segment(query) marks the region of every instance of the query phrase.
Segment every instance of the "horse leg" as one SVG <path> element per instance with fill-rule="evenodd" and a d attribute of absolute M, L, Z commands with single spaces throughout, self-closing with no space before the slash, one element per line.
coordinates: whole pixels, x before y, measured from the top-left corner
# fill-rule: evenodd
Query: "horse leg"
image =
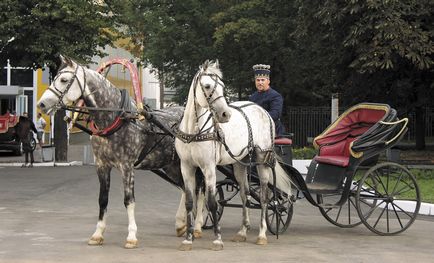
<path fill-rule="evenodd" d="M 184 182 L 185 190 L 185 208 L 187 212 L 186 220 L 187 222 L 187 229 L 186 238 L 182 242 L 178 250 L 187 251 L 192 249 L 193 237 L 193 222 L 194 218 L 193 211 L 193 202 L 194 204 L 193 195 L 194 195 L 196 182 L 195 177 L 195 172 L 196 168 L 192 166 L 181 163 L 181 169 Z"/>
<path fill-rule="evenodd" d="M 212 168 L 208 168 L 203 170 L 205 176 L 206 190 L 206 194 L 208 202 L 208 208 L 211 214 L 213 225 L 214 232 L 216 239 L 213 241 L 212 250 L 222 250 L 224 245 L 221 236 L 221 230 L 219 225 L 219 221 L 217 215 L 218 204 L 215 197 L 216 193 L 216 170 L 215 165 L 213 166 L 211 165 Z"/>
<path fill-rule="evenodd" d="M 107 167 L 97 166 L 97 172 L 100 184 L 99 201 L 99 215 L 98 220 L 95 231 L 91 237 L 88 242 L 89 245 L 102 245 L 104 240 L 103 236 L 106 226 L 106 215 L 108 202 L 110 183 L 110 177 L 111 167 Z"/>
<path fill-rule="evenodd" d="M 187 215 L 185 203 L 185 193 L 183 190 L 181 197 L 180 203 L 175 217 L 175 221 L 176 235 L 179 237 L 183 236 L 187 229 L 186 222 L 186 215 Z"/>
<path fill-rule="evenodd" d="M 186 193 L 182 192 L 180 203 L 175 217 L 176 222 L 175 220 L 176 235 L 179 237 L 184 235 L 187 229 L 186 222 L 187 212 L 185 206 L 185 194 Z M 195 222 L 194 233 L 193 231 L 194 238 L 201 238 L 202 236 L 203 217 L 204 201 L 205 197 L 203 192 L 200 188 L 197 195 L 196 208 L 197 208 Z"/>
<path fill-rule="evenodd" d="M 127 210 L 128 219 L 129 223 L 128 228 L 128 234 L 125 245 L 124 247 L 129 249 L 132 248 L 136 248 L 138 242 L 136 236 L 137 230 L 137 226 L 135 220 L 135 207 L 134 184 L 134 173 L 132 168 L 128 167 L 123 169 L 123 174 L 124 196 L 124 204 Z"/>
<path fill-rule="evenodd" d="M 267 228 L 266 221 L 266 211 L 268 203 L 268 185 L 269 179 L 271 175 L 271 168 L 264 165 L 259 165 L 257 166 L 260 182 L 260 196 L 261 216 L 259 230 L 259 234 L 257 239 L 256 244 L 261 245 L 265 245 L 268 243 L 266 235 Z"/>
<path fill-rule="evenodd" d="M 249 209 L 246 204 L 247 202 L 247 195 L 246 195 L 248 187 L 247 176 L 247 167 L 239 164 L 233 164 L 234 172 L 237 181 L 240 188 L 240 195 L 242 203 L 242 215 L 243 215 L 241 228 L 237 233 L 232 239 L 232 241 L 237 242 L 242 242 L 246 241 L 247 233 L 250 228 Z"/>
<path fill-rule="evenodd" d="M 198 190 L 197 194 L 196 205 L 196 214 L 194 232 L 194 238 L 201 238 L 202 236 L 202 228 L 204 221 L 203 216 L 204 206 L 205 196 L 202 190 L 202 188 L 201 186 Z"/>

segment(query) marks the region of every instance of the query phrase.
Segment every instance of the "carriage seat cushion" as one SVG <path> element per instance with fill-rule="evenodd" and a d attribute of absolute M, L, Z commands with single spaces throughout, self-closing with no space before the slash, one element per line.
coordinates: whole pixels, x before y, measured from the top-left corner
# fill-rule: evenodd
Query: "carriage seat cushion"
<path fill-rule="evenodd" d="M 347 156 L 315 156 L 314 159 L 316 161 L 319 163 L 321 163 L 333 165 L 343 167 L 347 167 L 349 164 L 349 159 L 351 159 Z"/>
<path fill-rule="evenodd" d="M 351 155 L 350 150 L 351 143 L 356 140 L 375 124 L 384 117 L 385 112 L 382 110 L 367 109 L 361 108 L 362 109 L 357 109 L 338 119 L 334 126 L 323 134 L 315 138 L 315 142 L 319 147 L 319 156 L 314 158 L 320 163 L 325 163 L 344 167 L 348 166 L 349 160 Z"/>
<path fill-rule="evenodd" d="M 275 139 L 275 145 L 292 145 L 292 139 L 287 138 L 283 137 L 278 137 L 276 138 Z"/>

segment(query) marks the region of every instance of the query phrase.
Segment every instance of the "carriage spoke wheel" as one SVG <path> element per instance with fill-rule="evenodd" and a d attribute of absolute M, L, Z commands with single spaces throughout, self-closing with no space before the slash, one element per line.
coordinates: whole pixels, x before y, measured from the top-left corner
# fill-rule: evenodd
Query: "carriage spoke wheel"
<path fill-rule="evenodd" d="M 415 220 L 419 210 L 421 202 L 419 189 L 416 180 L 406 167 L 398 164 L 385 162 L 377 165 L 368 170 L 361 180 L 356 193 L 356 203 L 358 213 L 362 221 L 368 229 L 377 234 L 382 235 L 392 235 L 400 233 L 406 230 Z"/>
<path fill-rule="evenodd" d="M 36 144 L 37 146 L 36 140 L 32 137 L 30 141 L 31 152 L 32 150 L 33 152 L 36 148 Z"/>
<path fill-rule="evenodd" d="M 277 198 L 274 198 L 274 194 L 267 205 L 266 214 L 266 222 L 268 231 L 274 235 L 284 233 L 288 227 L 292 219 L 293 213 L 293 203 L 287 195 L 277 193 Z"/>
<path fill-rule="evenodd" d="M 332 224 L 342 228 L 351 228 L 360 225 L 362 222 L 359 217 L 357 211 L 355 197 L 355 193 L 357 188 L 357 182 L 354 182 L 353 187 L 356 189 L 351 189 L 347 201 L 341 206 L 319 207 L 319 209 L 324 218 Z M 317 194 L 317 200 L 318 204 L 329 204 L 333 205 L 339 201 L 342 195 L 341 193 L 337 194 Z"/>
<path fill-rule="evenodd" d="M 227 186 L 225 185 L 218 185 L 216 189 L 216 193 L 217 207 L 217 218 L 218 222 L 219 222 L 223 214 L 225 198 L 224 197 L 224 192 L 223 187 Z M 205 229 L 212 229 L 214 225 L 211 213 L 207 208 L 205 212 L 206 214 L 202 228 Z"/>

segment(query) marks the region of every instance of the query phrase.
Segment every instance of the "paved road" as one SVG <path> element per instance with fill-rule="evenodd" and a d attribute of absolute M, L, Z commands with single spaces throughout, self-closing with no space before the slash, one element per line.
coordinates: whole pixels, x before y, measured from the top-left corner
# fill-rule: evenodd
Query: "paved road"
<path fill-rule="evenodd" d="M 178 203 L 179 191 L 150 172 L 136 171 L 136 216 L 138 227 L 139 248 L 132 250 L 123 249 L 123 244 L 127 234 L 127 218 L 123 203 L 121 181 L 118 172 L 113 173 L 109 207 L 108 228 L 105 235 L 105 244 L 100 247 L 87 246 L 87 240 L 94 230 L 97 217 L 97 208 L 98 182 L 93 166 L 76 167 L 0 168 L 0 262 L 175 262 L 247 262 L 434 262 L 434 222 L 429 220 L 417 220 L 412 227 L 401 235 L 390 237 L 377 236 L 362 226 L 352 229 L 341 229 L 331 225 L 321 216 L 319 212 L 304 201 L 297 201 L 293 220 L 288 231 L 277 239 L 269 235 L 269 245 L 257 247 L 254 243 L 258 228 L 258 210 L 251 211 L 253 227 L 246 243 L 234 243 L 229 240 L 236 231 L 240 222 L 240 209 L 226 208 L 221 223 L 225 245 L 224 250 L 216 252 L 209 250 L 212 238 L 212 231 L 206 231 L 203 238 L 195 241 L 193 251 L 183 252 L 176 250 L 182 239 L 175 236 L 174 225 L 174 216 Z"/>

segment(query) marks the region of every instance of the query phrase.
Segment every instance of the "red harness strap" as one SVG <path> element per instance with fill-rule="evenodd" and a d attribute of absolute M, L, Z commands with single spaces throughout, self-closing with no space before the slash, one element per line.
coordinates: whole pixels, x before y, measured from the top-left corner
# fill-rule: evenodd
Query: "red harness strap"
<path fill-rule="evenodd" d="M 89 126 L 92 132 L 92 135 L 103 136 L 108 136 L 114 133 L 115 132 L 123 125 L 124 121 L 120 116 L 118 116 L 111 125 L 101 130 L 97 127 L 93 120 L 90 122 Z"/>

